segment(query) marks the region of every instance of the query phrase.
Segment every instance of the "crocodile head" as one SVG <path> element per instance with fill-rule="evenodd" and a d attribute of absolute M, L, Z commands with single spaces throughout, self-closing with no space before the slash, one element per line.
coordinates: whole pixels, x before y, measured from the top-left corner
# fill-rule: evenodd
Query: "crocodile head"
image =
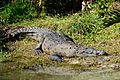
<path fill-rule="evenodd" d="M 77 56 L 95 56 L 108 55 L 105 51 L 101 50 L 97 50 L 93 48 L 78 48 L 77 52 L 76 53 Z"/>

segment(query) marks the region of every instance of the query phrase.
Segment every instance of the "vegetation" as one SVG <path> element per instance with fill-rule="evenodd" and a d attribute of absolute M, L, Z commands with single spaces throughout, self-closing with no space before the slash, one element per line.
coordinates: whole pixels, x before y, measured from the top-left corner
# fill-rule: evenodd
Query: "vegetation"
<path fill-rule="evenodd" d="M 3 41 L 0 41 L 0 49 L 1 47 L 0 58 L 0 64 L 4 70 L 0 70 L 0 72 L 4 73 L 17 69 L 32 69 L 39 66 L 39 65 L 48 66 L 53 66 L 55 65 L 70 68 L 77 70 L 88 70 L 97 69 L 110 68 L 118 70 L 120 70 L 120 58 L 119 60 L 120 54 L 120 6 L 120 2 L 115 0 L 96 0 L 96 2 L 94 2 L 90 3 L 91 7 L 89 10 L 85 11 L 81 11 L 81 8 L 78 8 L 78 6 L 75 6 L 77 0 L 64 0 L 64 2 L 56 0 L 56 3 L 53 3 L 53 0 L 7 0 L 9 1 L 2 0 L 0 6 L 0 25 L 4 25 L 3 29 L 4 29 L 9 26 L 11 27 L 9 28 L 14 28 L 19 26 L 23 26 L 27 27 L 32 26 L 44 27 L 49 28 L 58 32 L 63 33 L 71 37 L 74 41 L 87 46 L 93 47 L 107 51 L 111 56 L 90 57 L 80 58 L 72 58 L 68 59 L 68 58 L 63 62 L 57 62 L 51 61 L 48 59 L 48 55 L 44 54 L 40 56 L 35 56 L 32 52 L 32 46 L 36 44 L 37 42 L 28 38 L 23 39 L 12 42 L 3 43 Z M 73 5 L 74 3 L 74 6 L 68 10 L 69 6 Z M 8 48 L 7 52 L 3 52 L 3 47 L 5 50 Z M 0 40 L 1 40 L 2 37 L 0 35 Z M 3 66 L 7 66 L 8 67 L 3 67 Z M 69 5 L 68 7 L 68 3 L 70 3 Z"/>
<path fill-rule="evenodd" d="M 0 13 L 1 17 L 0 15 L 0 20 L 1 18 L 0 23 L 4 24 L 7 23 L 11 23 L 15 22 L 13 23 L 21 21 L 24 19 L 31 19 L 33 16 L 35 12 L 35 9 L 29 4 L 26 3 L 28 2 L 25 3 L 19 3 L 13 4 L 9 4 L 4 7 L 4 11 L 3 9 Z"/>

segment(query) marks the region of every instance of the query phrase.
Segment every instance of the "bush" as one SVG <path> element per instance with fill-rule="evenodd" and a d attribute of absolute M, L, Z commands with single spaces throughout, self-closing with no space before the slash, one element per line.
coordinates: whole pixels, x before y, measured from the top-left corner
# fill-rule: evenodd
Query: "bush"
<path fill-rule="evenodd" d="M 120 2 L 114 2 L 108 7 L 110 8 L 106 11 L 108 12 L 104 17 L 104 21 L 106 26 L 109 26 L 115 23 L 120 22 Z"/>
<path fill-rule="evenodd" d="M 119 19 L 120 13 L 120 4 L 119 0 L 118 1 L 116 0 L 97 0 L 96 3 L 93 4 L 92 7 L 94 11 L 98 12 L 100 16 L 104 18 L 104 25 L 107 27 L 115 23 L 120 21 L 120 17 Z"/>
<path fill-rule="evenodd" d="M 27 3 L 21 3 L 23 2 L 19 3 L 13 4 L 8 4 L 8 5 L 4 7 L 4 10 L 0 12 L 0 23 L 4 23 L 2 24 L 7 23 L 14 23 L 20 21 L 24 19 L 32 18 L 33 16 L 33 12 L 34 14 L 35 10 L 31 5 Z"/>
<path fill-rule="evenodd" d="M 72 28 L 75 30 L 81 31 L 79 32 L 83 34 L 91 33 L 95 33 L 100 30 L 104 28 L 103 23 L 103 19 L 99 17 L 100 16 L 96 13 L 88 13 L 84 14 L 83 12 L 82 16 L 80 16 L 76 18 L 77 20 L 74 24 L 73 22 Z"/>

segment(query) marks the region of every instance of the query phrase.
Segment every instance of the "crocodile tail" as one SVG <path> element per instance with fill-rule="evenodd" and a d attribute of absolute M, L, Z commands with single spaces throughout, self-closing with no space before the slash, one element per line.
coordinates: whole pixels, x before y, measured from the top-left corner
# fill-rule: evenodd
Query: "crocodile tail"
<path fill-rule="evenodd" d="M 35 33 L 36 32 L 41 28 L 37 27 L 29 27 L 25 28 L 21 28 L 13 30 L 11 30 L 8 32 L 13 38 L 16 34 L 23 33 Z"/>

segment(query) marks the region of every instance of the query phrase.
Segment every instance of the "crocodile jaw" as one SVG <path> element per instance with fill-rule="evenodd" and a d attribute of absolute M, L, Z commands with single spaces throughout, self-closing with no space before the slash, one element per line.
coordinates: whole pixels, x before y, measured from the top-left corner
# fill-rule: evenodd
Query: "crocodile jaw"
<path fill-rule="evenodd" d="M 83 56 L 81 57 L 90 56 L 96 56 L 107 55 L 107 53 L 105 51 L 101 50 L 97 50 L 93 48 L 82 48 L 84 49 L 79 48 L 76 52 L 76 56 Z"/>

